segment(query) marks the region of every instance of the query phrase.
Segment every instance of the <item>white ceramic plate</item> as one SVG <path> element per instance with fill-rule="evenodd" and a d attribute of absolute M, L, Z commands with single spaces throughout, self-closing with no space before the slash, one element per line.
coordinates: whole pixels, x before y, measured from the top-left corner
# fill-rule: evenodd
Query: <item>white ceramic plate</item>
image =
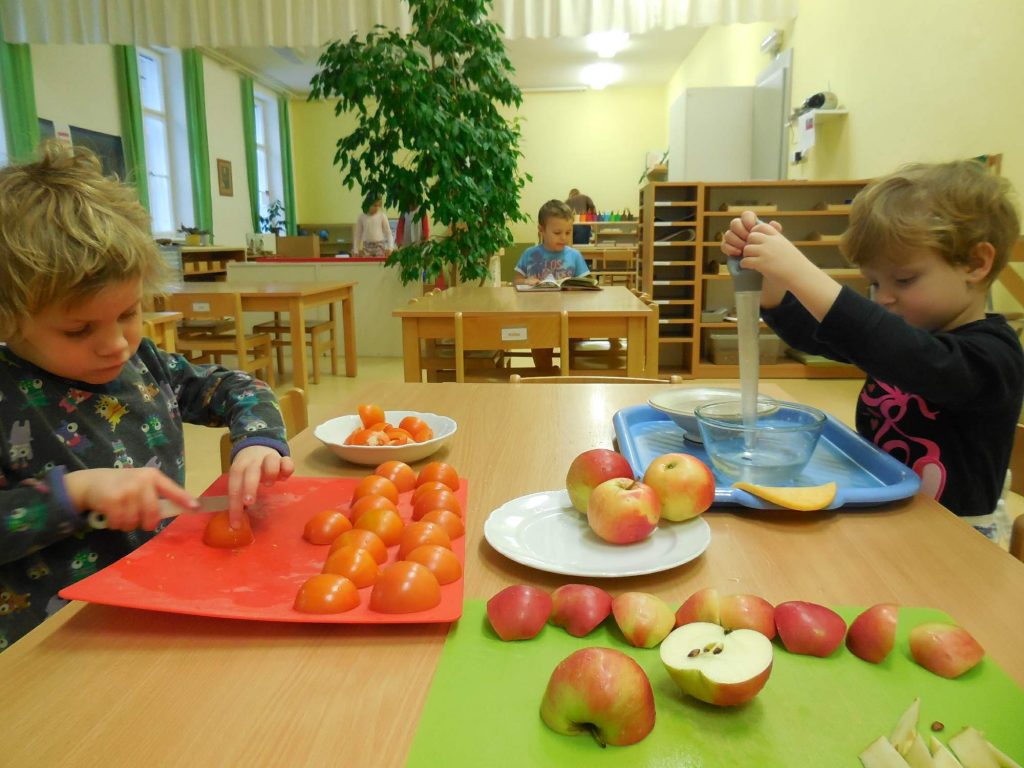
<path fill-rule="evenodd" d="M 679 523 L 663 521 L 647 540 L 628 545 L 615 545 L 602 541 L 589 527 L 585 517 L 573 508 L 566 490 L 535 493 L 513 499 L 490 513 L 484 528 L 485 538 L 498 552 L 519 563 L 548 572 L 581 577 L 624 577 L 660 572 L 686 563 L 702 554 L 710 543 L 710 527 L 701 517 Z"/>
<path fill-rule="evenodd" d="M 411 411 L 385 411 L 385 420 L 396 427 L 405 416 L 418 416 L 433 429 L 434 437 L 428 441 L 397 446 L 367 446 L 345 445 L 344 441 L 354 430 L 362 426 L 358 414 L 340 416 L 322 423 L 315 428 L 314 435 L 339 457 L 354 464 L 373 466 L 392 460 L 410 463 L 429 457 L 450 440 L 457 430 L 456 422 L 451 418 L 435 414 Z"/>

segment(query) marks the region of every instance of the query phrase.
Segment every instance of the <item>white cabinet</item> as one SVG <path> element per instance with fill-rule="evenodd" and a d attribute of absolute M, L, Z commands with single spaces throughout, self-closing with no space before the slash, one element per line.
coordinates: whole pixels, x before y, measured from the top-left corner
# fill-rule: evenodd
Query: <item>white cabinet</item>
<path fill-rule="evenodd" d="M 669 109 L 669 140 L 668 181 L 673 182 L 710 180 L 721 181 L 740 181 L 750 179 L 752 163 L 754 86 L 691 88 L 682 92 Z"/>

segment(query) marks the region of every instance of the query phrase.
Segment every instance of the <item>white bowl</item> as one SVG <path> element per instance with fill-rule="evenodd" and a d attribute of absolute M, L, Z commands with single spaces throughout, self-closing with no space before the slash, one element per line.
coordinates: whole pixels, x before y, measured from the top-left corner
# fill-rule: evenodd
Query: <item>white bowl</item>
<path fill-rule="evenodd" d="M 695 414 L 695 407 L 707 402 L 722 401 L 740 398 L 740 390 L 706 387 L 673 387 L 648 398 L 648 404 L 656 410 L 665 414 L 684 431 L 686 439 L 696 442 L 701 442 L 701 436 Z"/>
<path fill-rule="evenodd" d="M 357 414 L 337 417 L 322 423 L 315 428 L 314 435 L 340 458 L 355 464 L 373 466 L 392 460 L 410 463 L 423 459 L 433 454 L 449 441 L 457 429 L 456 422 L 451 418 L 435 414 L 411 411 L 385 411 L 385 421 L 396 426 L 407 416 L 419 417 L 430 426 L 434 434 L 433 438 L 424 442 L 393 446 L 344 445 L 345 441 L 352 432 L 363 425 Z"/>

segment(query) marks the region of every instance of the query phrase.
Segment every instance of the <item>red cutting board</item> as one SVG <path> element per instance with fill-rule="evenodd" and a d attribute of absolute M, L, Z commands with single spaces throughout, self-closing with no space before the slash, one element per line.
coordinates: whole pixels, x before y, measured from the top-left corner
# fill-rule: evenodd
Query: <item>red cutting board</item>
<path fill-rule="evenodd" d="M 231 550 L 209 547 L 201 540 L 211 513 L 183 513 L 149 542 L 110 566 L 60 591 L 63 598 L 116 606 L 213 617 L 269 621 L 366 624 L 451 622 L 461 616 L 464 578 L 441 587 L 442 602 L 432 610 L 403 614 L 378 613 L 369 609 L 371 586 L 360 590 L 360 606 L 339 614 L 310 614 L 294 611 L 293 604 L 298 589 L 307 578 L 320 573 L 330 547 L 310 544 L 302 538 L 304 523 L 317 512 L 330 507 L 346 511 L 358 478 L 327 479 L 294 476 L 261 491 L 258 503 L 261 512 L 250 516 L 255 542 L 247 547 Z M 228 489 L 226 474 L 213 483 L 203 495 L 224 495 Z M 411 491 L 400 495 L 399 512 L 408 523 L 411 516 Z M 465 567 L 465 536 L 452 541 L 452 550 Z M 457 495 L 465 516 L 467 510 L 468 482 L 463 477 Z M 397 545 L 389 549 L 389 563 L 397 560 Z"/>
<path fill-rule="evenodd" d="M 874 666 L 855 657 L 842 647 L 827 659 L 789 654 L 777 642 L 773 671 L 764 689 L 748 704 L 733 708 L 713 707 L 681 694 L 660 663 L 658 649 L 635 649 L 626 644 L 611 619 L 583 639 L 548 624 L 534 640 L 503 643 L 487 624 L 484 601 L 467 600 L 463 617 L 450 631 L 411 748 L 407 768 L 503 766 L 667 766 L 693 768 L 860 768 L 859 753 L 880 735 L 888 735 L 902 713 L 917 695 L 922 698 L 920 728 L 927 741 L 933 720 L 946 725 L 938 736 L 944 743 L 968 724 L 981 729 L 995 745 L 1020 762 L 1024 759 L 1024 692 L 989 658 L 957 680 L 945 680 L 926 671 L 908 658 L 907 635 L 912 627 L 925 620 L 949 620 L 942 612 L 921 608 L 901 608 L 896 647 L 884 663 Z M 576 649 L 588 646 L 610 646 L 630 654 L 646 670 L 655 694 L 656 723 L 652 732 L 635 746 L 600 748 L 589 736 L 569 737 L 550 731 L 539 717 L 539 707 L 550 674 L 558 663 Z M 859 608 L 838 608 L 848 622 L 859 613 Z"/>

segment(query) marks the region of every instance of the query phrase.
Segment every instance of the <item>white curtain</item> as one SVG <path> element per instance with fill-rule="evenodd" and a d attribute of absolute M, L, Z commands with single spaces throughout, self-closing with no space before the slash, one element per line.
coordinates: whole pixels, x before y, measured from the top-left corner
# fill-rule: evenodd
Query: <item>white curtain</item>
<path fill-rule="evenodd" d="M 327 41 L 367 33 L 376 23 L 406 31 L 410 28 L 408 6 L 400 0 L 1 0 L 4 38 L 13 43 L 162 45 L 176 47 L 318 47 Z M 494 0 L 491 18 L 502 26 L 508 39 L 582 36 L 595 31 L 621 29 L 633 34 L 678 27 L 788 20 L 797 14 L 797 0 Z"/>

